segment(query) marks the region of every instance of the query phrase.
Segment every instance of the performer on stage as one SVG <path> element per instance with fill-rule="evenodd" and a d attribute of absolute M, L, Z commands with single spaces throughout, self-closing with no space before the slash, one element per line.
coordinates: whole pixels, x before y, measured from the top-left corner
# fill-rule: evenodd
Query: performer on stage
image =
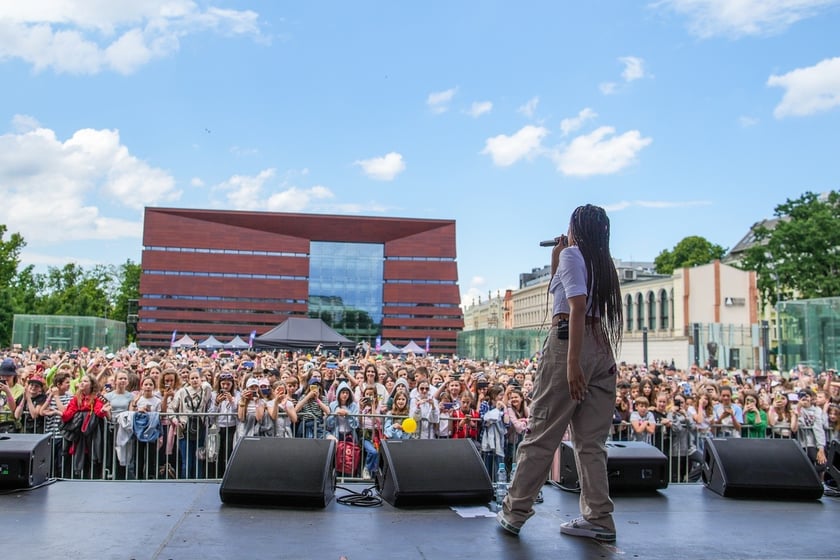
<path fill-rule="evenodd" d="M 517 536 L 523 524 L 534 514 L 533 503 L 547 479 L 554 455 L 570 423 L 581 487 L 580 504 L 581 517 L 561 525 L 561 533 L 612 542 L 616 537 L 608 486 L 606 440 L 610 431 L 616 394 L 616 368 L 614 354 L 622 335 L 622 301 L 618 279 L 609 249 L 610 223 L 605 211 L 598 206 L 586 205 L 576 208 L 572 214 L 567 235 L 558 236 L 552 254 L 550 291 L 553 295 L 553 320 L 534 382 L 534 396 L 531 408 L 531 432 L 519 446 L 516 472 L 498 519 L 500 527 Z"/>

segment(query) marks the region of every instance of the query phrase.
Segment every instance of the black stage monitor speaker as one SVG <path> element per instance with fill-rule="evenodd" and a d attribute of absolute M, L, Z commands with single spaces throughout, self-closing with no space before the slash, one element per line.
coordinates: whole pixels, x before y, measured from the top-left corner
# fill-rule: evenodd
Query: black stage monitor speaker
<path fill-rule="evenodd" d="M 733 438 L 705 440 L 703 479 L 707 488 L 725 497 L 805 500 L 822 498 L 823 487 L 814 467 L 796 440 L 788 439 L 762 439 Z"/>
<path fill-rule="evenodd" d="M 396 507 L 406 507 L 432 505 L 446 505 L 476 503 L 488 504 L 494 497 L 493 485 L 476 448 L 470 439 L 431 439 L 427 440 L 387 440 L 383 442 L 381 453 L 381 467 L 377 481 L 382 499 Z"/>
<path fill-rule="evenodd" d="M 335 458 L 336 446 L 334 440 L 261 437 L 246 437 L 241 440 L 231 456 L 220 487 L 220 499 L 227 504 L 322 508 L 327 506 L 334 496 L 335 480 Z"/>
<path fill-rule="evenodd" d="M 620 441 L 606 442 L 608 480 L 610 493 L 626 491 L 649 491 L 667 488 L 669 479 L 668 466 L 668 459 L 662 452 L 653 446 L 644 442 Z M 561 488 L 569 490 L 579 490 L 579 479 L 572 442 L 564 441 L 561 445 L 561 465 L 560 480 L 556 482 Z"/>
<path fill-rule="evenodd" d="M 840 441 L 833 440 L 835 441 L 830 442 L 827 458 L 828 459 L 827 470 L 828 475 L 833 479 L 838 487 L 840 487 Z"/>
<path fill-rule="evenodd" d="M 8 489 L 15 488 L 28 488 L 42 484 L 49 478 L 51 465 L 51 454 L 52 434 L 0 434 L 0 488 Z"/>

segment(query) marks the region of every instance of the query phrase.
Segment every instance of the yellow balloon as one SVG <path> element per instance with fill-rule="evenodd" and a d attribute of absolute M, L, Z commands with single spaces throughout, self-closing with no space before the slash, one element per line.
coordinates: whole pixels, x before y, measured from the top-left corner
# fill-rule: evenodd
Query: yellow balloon
<path fill-rule="evenodd" d="M 417 430 L 417 425 L 416 421 L 412 418 L 407 418 L 402 421 L 402 428 L 405 433 L 413 433 Z"/>

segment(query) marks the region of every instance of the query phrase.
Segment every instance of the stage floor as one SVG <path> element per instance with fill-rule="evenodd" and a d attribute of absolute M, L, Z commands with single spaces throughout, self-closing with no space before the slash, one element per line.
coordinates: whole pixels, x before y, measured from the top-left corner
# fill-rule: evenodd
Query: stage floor
<path fill-rule="evenodd" d="M 578 496 L 547 485 L 544 489 L 545 502 L 536 506 L 537 514 L 526 525 L 518 538 L 505 534 L 486 508 L 450 508 L 396 509 L 385 503 L 379 508 L 356 508 L 332 502 L 327 508 L 314 510 L 263 509 L 236 507 L 220 503 L 218 483 L 160 482 L 106 482 L 60 481 L 42 488 L 0 496 L 0 524 L 5 545 L 33 557 L 143 559 L 232 559 L 247 558 L 340 559 L 471 559 L 631 558 L 657 559 L 730 558 L 783 559 L 838 558 L 836 540 L 840 518 L 840 499 L 827 497 L 811 502 L 758 501 L 723 498 L 699 485 L 675 485 L 653 494 L 615 497 L 618 539 L 615 545 L 598 544 L 590 540 L 559 535 L 559 523 L 578 515 Z M 486 513 L 487 517 L 468 517 L 473 513 Z M 365 488 L 361 485 L 349 485 L 355 491 Z M 339 489 L 336 496 L 347 494 Z"/>

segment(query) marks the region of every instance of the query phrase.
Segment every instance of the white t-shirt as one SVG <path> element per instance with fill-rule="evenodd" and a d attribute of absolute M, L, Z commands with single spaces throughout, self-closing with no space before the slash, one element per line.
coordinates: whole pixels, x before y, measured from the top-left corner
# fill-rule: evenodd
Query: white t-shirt
<path fill-rule="evenodd" d="M 574 297 L 588 294 L 588 276 L 582 254 L 577 246 L 570 246 L 560 253 L 558 265 L 555 275 L 551 279 L 549 291 L 554 295 L 553 308 L 553 315 L 560 313 L 570 314 L 568 299 Z"/>

